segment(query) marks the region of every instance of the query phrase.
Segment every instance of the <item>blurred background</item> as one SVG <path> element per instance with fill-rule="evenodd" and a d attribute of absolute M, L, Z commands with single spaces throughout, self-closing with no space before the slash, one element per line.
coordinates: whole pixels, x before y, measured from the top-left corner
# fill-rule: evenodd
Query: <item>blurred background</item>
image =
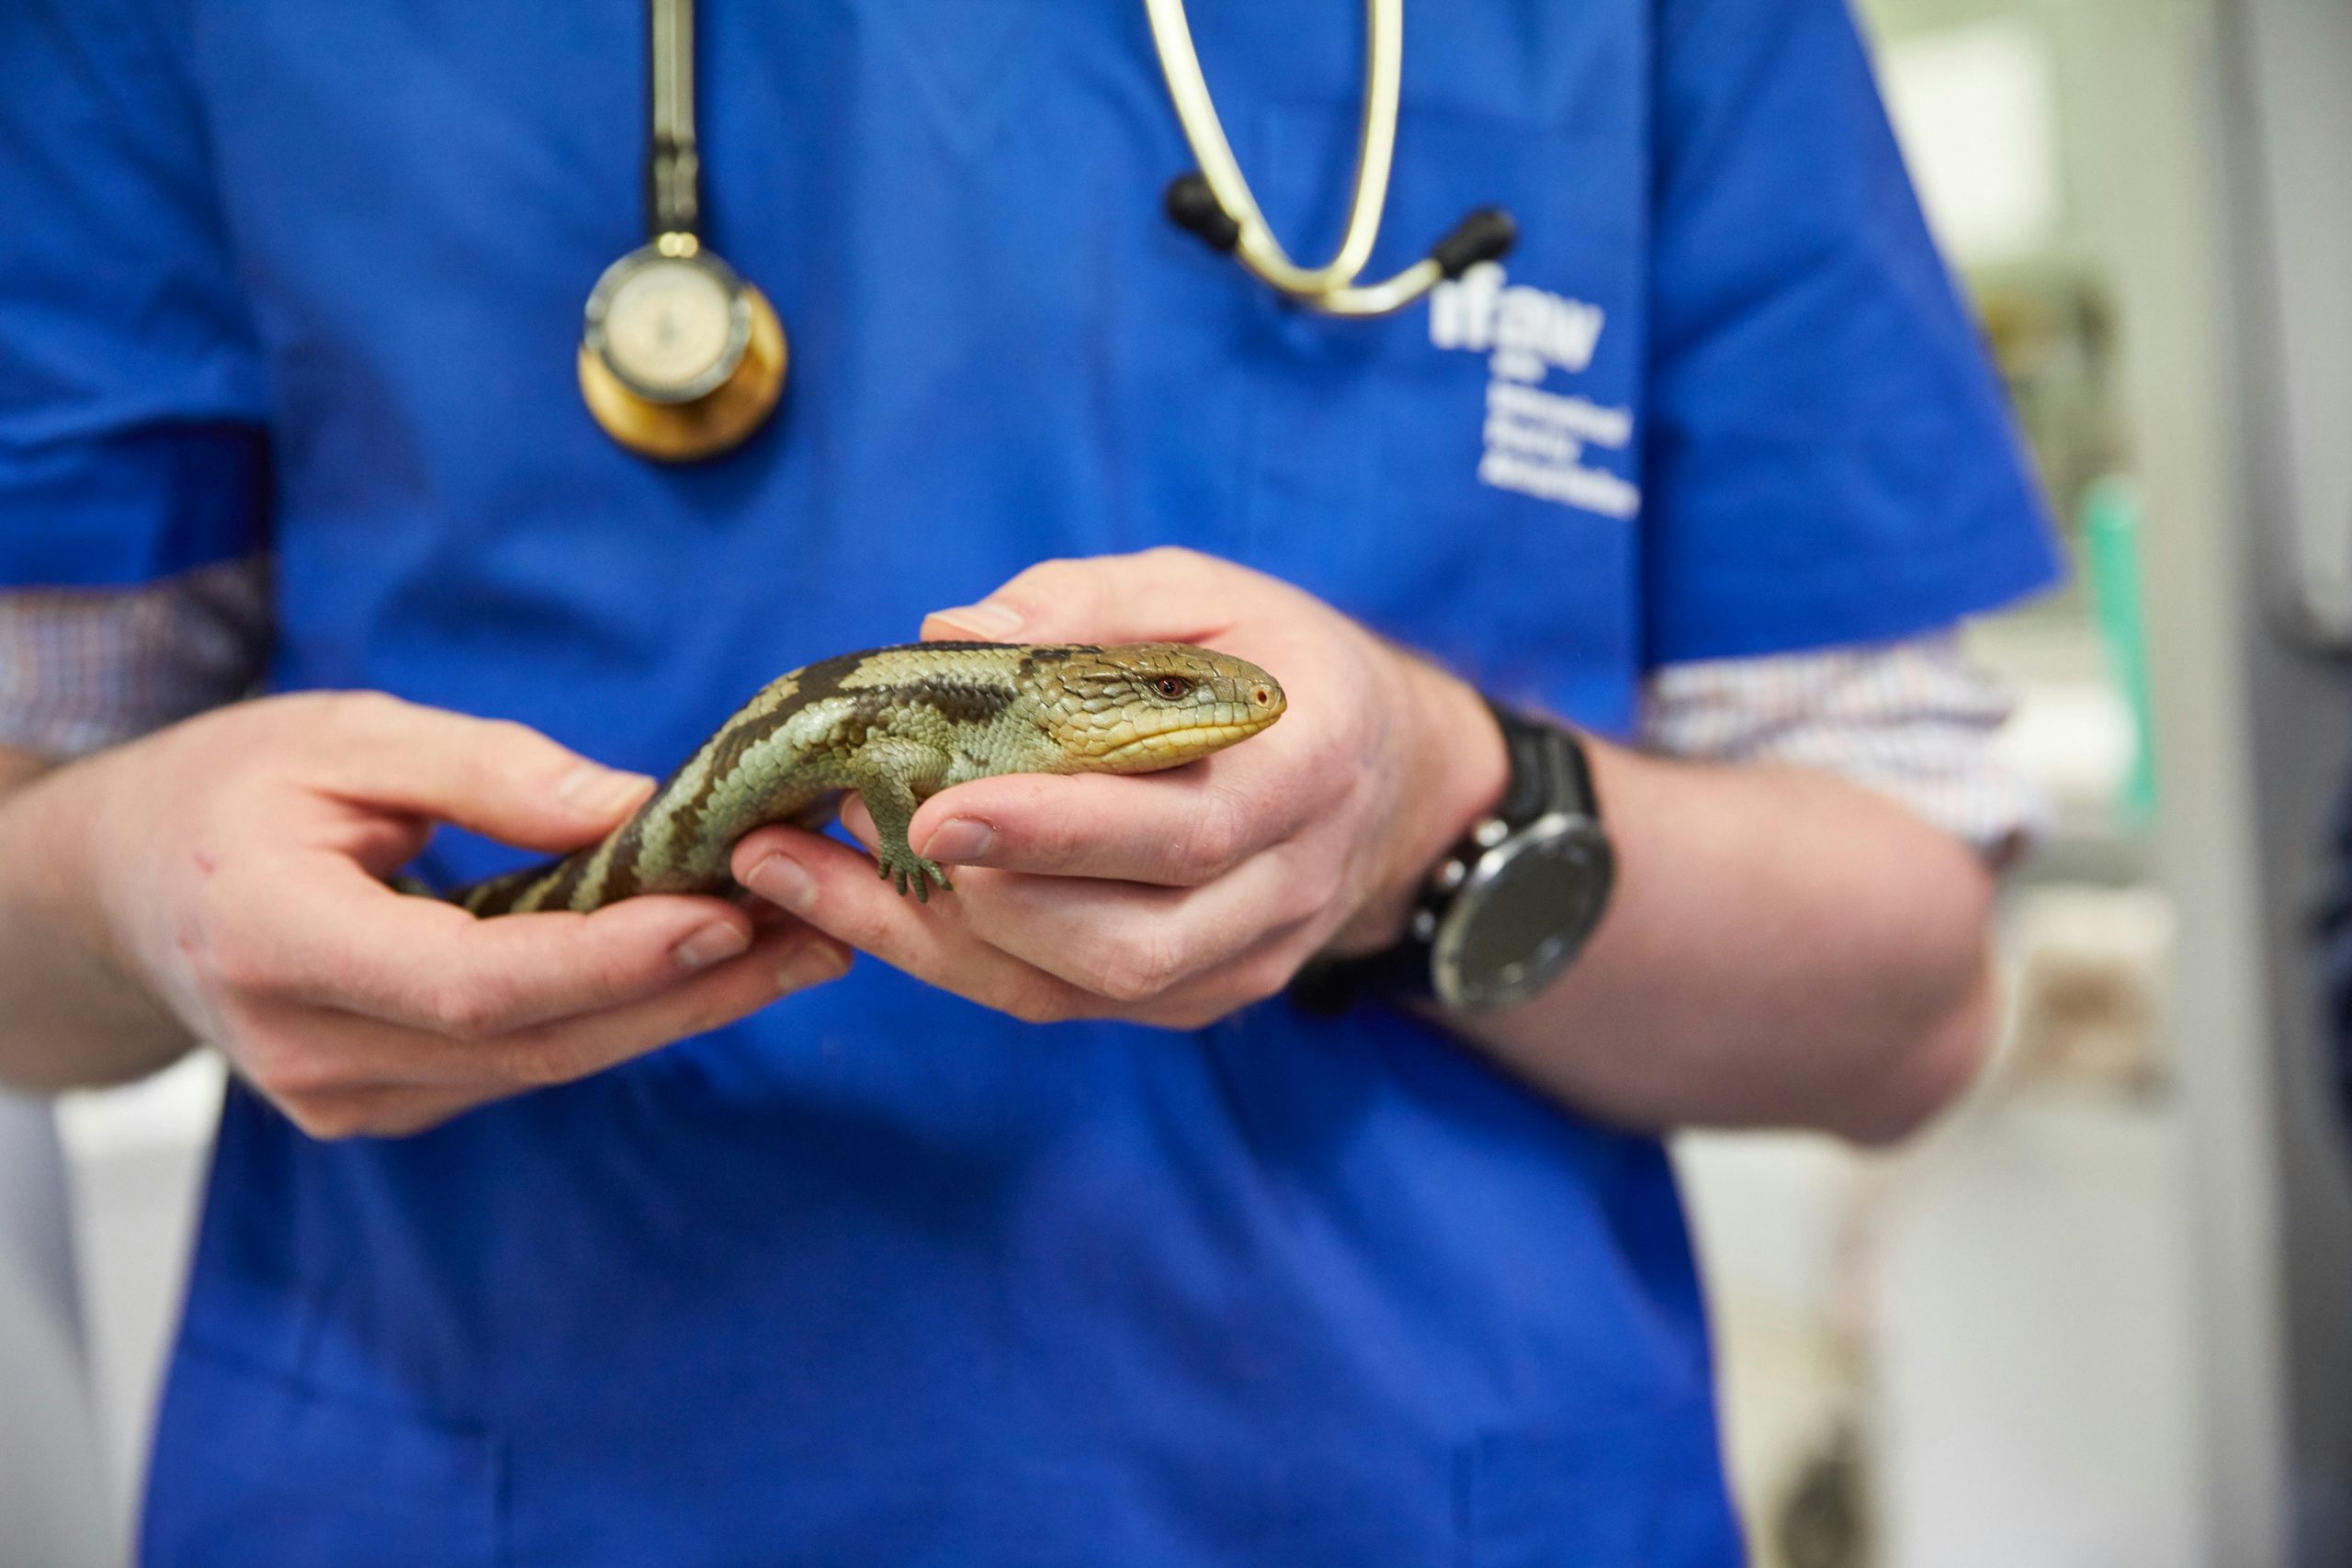
<path fill-rule="evenodd" d="M 1713 1280 L 1733 1461 L 1759 1563 L 1778 1568 L 2186 1568 L 2192 1564 L 2352 1564 L 2352 1184 L 2310 951 L 2352 705 L 2340 658 L 2352 634 L 2352 5 L 2319 0 L 1861 0 L 1884 94 L 1931 221 L 1973 299 L 2074 559 L 2068 592 L 1973 628 L 1974 646 L 2021 697 L 2005 742 L 2060 804 L 2058 833 L 2009 885 L 2001 931 L 2012 1002 L 1998 1064 L 1968 1105 L 1911 1147 L 1871 1158 L 1806 1137 L 1687 1137 L 1679 1150 Z"/>
<path fill-rule="evenodd" d="M 2334 798 L 2352 734 L 2352 693 L 2337 659 L 2352 640 L 2352 13 L 2343 0 L 1862 0 L 1886 96 L 1930 218 L 1972 295 L 2075 560 L 2068 590 L 1972 634 L 2021 699 L 2004 743 L 2061 805 L 2057 834 L 2009 885 L 2002 928 L 2013 1001 L 1998 1064 L 1969 1103 L 1904 1151 L 1870 1156 L 1804 1136 L 1689 1136 L 1679 1145 L 1721 1333 L 1729 1452 L 1764 1568 L 2128 1568 L 2352 1563 L 2352 1188 L 2309 951 Z M 44 1106 L 0 1100 L 0 1515 L 28 1564 L 119 1562 L 220 1078 L 203 1058 L 138 1088 Z"/>

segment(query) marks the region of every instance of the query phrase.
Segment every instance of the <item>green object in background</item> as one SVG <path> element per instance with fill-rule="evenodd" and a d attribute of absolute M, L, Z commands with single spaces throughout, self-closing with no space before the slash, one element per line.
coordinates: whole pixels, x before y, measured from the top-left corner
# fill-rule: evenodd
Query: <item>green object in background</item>
<path fill-rule="evenodd" d="M 2153 716 L 2148 680 L 2139 542 L 2142 511 L 2135 487 L 2122 475 L 2108 475 L 2088 485 L 2083 494 L 2081 520 L 2098 623 L 2112 674 L 2132 713 L 2134 733 L 2133 758 L 2115 801 L 2117 816 L 2127 828 L 2143 828 L 2152 820 L 2158 800 L 2153 752 Z"/>

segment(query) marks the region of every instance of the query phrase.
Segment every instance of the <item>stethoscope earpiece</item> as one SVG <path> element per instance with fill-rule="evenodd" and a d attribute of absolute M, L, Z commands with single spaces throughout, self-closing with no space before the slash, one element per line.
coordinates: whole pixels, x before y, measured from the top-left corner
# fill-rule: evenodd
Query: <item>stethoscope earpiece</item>
<path fill-rule="evenodd" d="M 1432 246 L 1427 255 L 1445 279 L 1456 279 L 1473 266 L 1505 257 L 1517 243 L 1518 230 L 1515 219 L 1507 209 L 1491 207 L 1475 209 Z"/>
<path fill-rule="evenodd" d="M 1195 235 L 1207 246 L 1222 254 L 1231 254 L 1239 241 L 1241 227 L 1218 202 L 1207 181 L 1197 170 L 1181 175 L 1170 182 L 1163 197 L 1166 214 L 1177 227 Z"/>

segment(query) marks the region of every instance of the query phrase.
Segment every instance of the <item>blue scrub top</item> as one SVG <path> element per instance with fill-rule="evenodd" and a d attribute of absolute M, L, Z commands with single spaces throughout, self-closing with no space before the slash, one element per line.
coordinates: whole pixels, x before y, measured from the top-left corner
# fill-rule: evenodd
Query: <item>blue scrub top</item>
<path fill-rule="evenodd" d="M 13 582 L 130 584 L 267 546 L 277 568 L 277 687 L 368 687 L 531 725 L 610 762 L 660 772 L 778 670 L 893 639 L 1037 559 L 1179 541 L 1281 574 L 1510 697 L 1623 734 L 1657 665 L 1907 635 L 2042 583 L 2052 558 L 1976 342 L 1925 234 L 1847 16 L 1836 0 L 1453 0 L 1412 12 L 1385 268 L 1477 204 L 1508 204 L 1524 236 L 1509 261 L 1390 321 L 1337 323 L 1288 309 L 1159 216 L 1159 188 L 1188 163 L 1136 5 L 1098 0 L 710 0 L 700 51 L 708 238 L 775 300 L 794 338 L 783 416 L 736 457 L 678 469 L 629 457 L 591 424 L 572 379 L 582 300 L 603 266 L 639 241 L 643 18 L 636 2 L 33 0 L 0 13 L 0 573 Z M 1693 1260 L 1661 1148 L 1535 1099 L 1432 1030 L 1373 1011 L 1316 1022 L 1274 1001 L 1190 1037 L 1095 1023 L 1025 1028 L 873 964 L 736 1026 L 405 1140 L 312 1144 L 249 1092 L 232 1090 L 153 1468 L 144 1551 L 161 1563 L 1719 1564 L 1735 1562 Z M 1360 15 L 1340 0 L 1195 0 L 1199 43 L 1239 156 L 1295 252 L 1328 249 L 1343 210 L 1359 87 Z M 449 835 L 431 869 L 465 877 L 517 857 Z"/>

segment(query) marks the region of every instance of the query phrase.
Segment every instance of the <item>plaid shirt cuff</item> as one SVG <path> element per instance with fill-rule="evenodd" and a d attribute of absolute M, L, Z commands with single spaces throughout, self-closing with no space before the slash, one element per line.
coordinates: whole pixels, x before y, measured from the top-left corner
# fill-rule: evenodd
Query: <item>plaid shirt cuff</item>
<path fill-rule="evenodd" d="M 62 761 L 109 746 L 245 694 L 262 675 L 269 637 L 268 563 L 254 558 L 201 568 L 153 584 L 127 589 L 17 590 L 0 592 L 0 744 Z"/>
<path fill-rule="evenodd" d="M 2000 761 L 1991 742 L 2014 705 L 2006 688 L 1965 655 L 1955 635 L 1945 633 L 1878 647 L 1684 664 L 1657 671 L 1645 689 L 1641 738 L 1653 750 L 1690 759 L 1728 762 L 1779 762 L 1832 773 L 1895 798 L 1930 823 L 1960 838 L 1992 858 L 2004 859 L 2051 831 L 2053 809 L 2040 790 Z"/>

